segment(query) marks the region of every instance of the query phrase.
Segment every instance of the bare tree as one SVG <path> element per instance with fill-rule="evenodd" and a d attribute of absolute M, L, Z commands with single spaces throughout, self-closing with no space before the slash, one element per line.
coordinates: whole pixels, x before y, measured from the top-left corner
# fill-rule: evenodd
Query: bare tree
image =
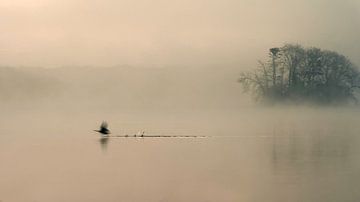
<path fill-rule="evenodd" d="M 251 73 L 242 73 L 240 77 L 239 81 L 248 92 L 252 91 L 258 99 L 275 100 L 287 100 L 306 99 L 324 103 L 329 103 L 347 101 L 356 99 L 354 95 L 354 90 L 360 87 L 360 74 L 358 68 L 348 59 L 344 56 L 332 51 L 322 50 L 318 48 L 304 48 L 298 45 L 287 44 L 280 48 L 271 48 L 269 56 L 270 60 L 266 63 L 259 61 L 259 68 Z M 269 73 L 273 73 L 270 78 Z"/>

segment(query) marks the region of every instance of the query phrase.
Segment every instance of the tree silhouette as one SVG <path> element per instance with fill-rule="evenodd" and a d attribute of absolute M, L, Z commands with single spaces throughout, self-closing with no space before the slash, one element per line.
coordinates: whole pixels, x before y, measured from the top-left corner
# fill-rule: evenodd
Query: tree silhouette
<path fill-rule="evenodd" d="M 239 81 L 247 92 L 252 92 L 257 100 L 276 102 L 281 101 L 302 101 L 306 100 L 321 103 L 328 103 L 357 102 L 354 92 L 355 89 L 360 87 L 360 74 L 358 68 L 348 59 L 344 56 L 333 51 L 323 50 L 316 48 L 304 48 L 299 45 L 287 44 L 280 48 L 271 48 L 269 51 L 269 60 L 266 62 L 259 61 L 259 67 L 252 72 L 242 72 L 238 81 Z"/>

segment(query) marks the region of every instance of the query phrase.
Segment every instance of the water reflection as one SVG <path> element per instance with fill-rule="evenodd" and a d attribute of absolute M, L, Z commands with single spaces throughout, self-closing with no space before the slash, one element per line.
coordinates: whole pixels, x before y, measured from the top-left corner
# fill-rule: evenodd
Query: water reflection
<path fill-rule="evenodd" d="M 308 168 L 334 168 L 344 166 L 346 166 L 350 155 L 350 144 L 352 140 L 351 135 L 347 134 L 331 134 L 316 133 L 312 134 L 308 134 L 300 135 L 290 134 L 286 136 L 276 136 L 275 134 L 272 141 L 271 161 L 275 173 L 279 173 L 291 171 L 297 173 L 305 171 Z"/>
<path fill-rule="evenodd" d="M 101 137 L 99 140 L 100 145 L 102 150 L 105 151 L 107 150 L 108 145 L 109 141 L 109 137 Z"/>

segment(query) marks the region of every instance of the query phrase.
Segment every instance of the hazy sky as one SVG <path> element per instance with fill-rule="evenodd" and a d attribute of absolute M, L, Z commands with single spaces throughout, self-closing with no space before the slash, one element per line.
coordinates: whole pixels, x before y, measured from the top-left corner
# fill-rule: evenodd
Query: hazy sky
<path fill-rule="evenodd" d="M 48 66 L 79 65 L 116 65 L 127 64 L 131 65 L 172 66 L 199 66 L 214 65 L 246 67 L 256 64 L 256 60 L 265 57 L 269 47 L 279 46 L 287 42 L 299 43 L 308 46 L 315 46 L 338 51 L 348 56 L 356 63 L 360 65 L 360 0 L 354 0 L 228 0 L 126 0 L 0 0 L 0 65 Z"/>

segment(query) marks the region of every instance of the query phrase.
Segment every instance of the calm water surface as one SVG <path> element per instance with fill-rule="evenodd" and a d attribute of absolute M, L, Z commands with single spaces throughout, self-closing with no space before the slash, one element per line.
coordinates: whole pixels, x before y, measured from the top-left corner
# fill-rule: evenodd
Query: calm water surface
<path fill-rule="evenodd" d="M 345 201 L 354 202 L 360 200 L 360 139 L 359 112 L 350 110 L 335 110 L 331 111 L 311 110 L 254 111 L 247 110 L 204 113 L 176 112 L 160 114 L 155 112 L 145 114 L 139 113 L 37 113 L 33 112 L 15 113 L 2 119 L 0 133 L 0 200 L 4 202 L 19 201 L 56 202 L 60 201 L 109 202 L 167 202 L 171 201 L 178 202 L 240 202 L 334 202 Z M 173 135 L 206 135 L 212 137 L 204 138 L 114 138 L 102 139 L 92 132 L 103 119 L 107 119 L 114 135 L 134 134 L 139 130 L 145 130 L 146 134 Z"/>

